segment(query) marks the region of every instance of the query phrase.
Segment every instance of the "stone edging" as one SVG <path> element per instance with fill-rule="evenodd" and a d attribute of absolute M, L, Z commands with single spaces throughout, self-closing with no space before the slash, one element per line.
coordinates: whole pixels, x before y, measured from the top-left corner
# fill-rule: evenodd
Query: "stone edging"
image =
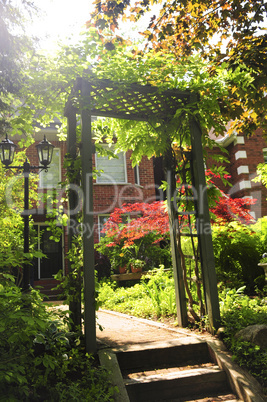
<path fill-rule="evenodd" d="M 222 342 L 218 340 L 208 338 L 207 341 L 211 354 L 221 369 L 225 371 L 227 375 L 232 389 L 235 394 L 242 400 L 246 402 L 266 402 L 267 398 L 264 394 L 261 386 L 256 379 L 245 370 L 240 367 L 232 361 L 231 356 Z"/>

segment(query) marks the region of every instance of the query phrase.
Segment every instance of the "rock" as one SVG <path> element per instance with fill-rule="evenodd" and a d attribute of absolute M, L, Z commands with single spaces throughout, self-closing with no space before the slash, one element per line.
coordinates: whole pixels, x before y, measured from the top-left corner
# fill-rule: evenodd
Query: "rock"
<path fill-rule="evenodd" d="M 259 348 L 267 348 L 267 325 L 263 324 L 257 325 L 251 325 L 243 329 L 236 333 L 235 337 L 240 338 L 245 341 L 249 341 L 261 347 Z"/>
<path fill-rule="evenodd" d="M 218 328 L 216 335 L 217 335 L 219 339 L 223 339 L 225 335 L 225 328 L 223 327 L 219 327 L 221 328 Z"/>

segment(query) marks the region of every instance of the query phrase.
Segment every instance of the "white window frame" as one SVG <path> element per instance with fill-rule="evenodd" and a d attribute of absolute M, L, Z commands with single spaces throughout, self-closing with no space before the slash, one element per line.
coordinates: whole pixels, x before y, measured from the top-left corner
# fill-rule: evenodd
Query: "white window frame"
<path fill-rule="evenodd" d="M 264 163 L 267 164 L 267 148 L 263 148 L 263 153 Z"/>
<path fill-rule="evenodd" d="M 99 181 L 101 176 L 97 176 L 96 181 L 97 184 L 113 184 L 111 185 L 120 184 L 126 184 L 128 179 L 127 176 L 127 169 L 126 158 L 126 154 L 122 152 L 120 153 L 123 154 L 123 158 L 124 176 L 124 181 L 116 181 L 112 176 L 113 180 L 101 181 Z M 98 155 L 96 151 L 95 157 L 95 161 L 96 169 L 98 169 L 99 168 L 98 163 Z M 112 148 L 111 148 L 106 145 L 101 145 L 104 147 L 108 148 L 112 150 Z M 104 171 L 103 175 L 109 175 L 107 174 L 109 173 Z M 110 162 L 112 159 L 111 157 Z M 115 157 L 114 159 L 116 160 Z M 101 170 L 101 167 L 100 168 Z"/>
<path fill-rule="evenodd" d="M 44 186 L 44 175 L 49 173 L 49 169 L 48 167 L 48 172 L 42 171 L 39 174 L 39 188 L 43 189 L 48 188 L 53 189 L 51 188 L 56 188 L 58 187 L 58 183 L 56 186 L 54 184 L 50 185 Z M 54 147 L 53 154 L 58 151 L 59 153 L 58 174 L 58 182 L 62 181 L 61 180 L 61 149 L 59 148 L 55 148 Z M 52 156 L 52 160 L 53 162 L 53 158 Z"/>

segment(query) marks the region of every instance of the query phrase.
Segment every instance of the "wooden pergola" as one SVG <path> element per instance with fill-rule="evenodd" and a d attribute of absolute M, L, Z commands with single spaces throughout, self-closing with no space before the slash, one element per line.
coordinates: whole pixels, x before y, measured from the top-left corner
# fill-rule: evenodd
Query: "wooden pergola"
<path fill-rule="evenodd" d="M 67 152 L 75 159 L 77 149 L 76 126 L 76 114 L 81 115 L 81 138 L 82 188 L 84 196 L 83 209 L 83 222 L 86 227 L 93 228 L 93 200 L 92 155 L 93 151 L 91 127 L 91 116 L 99 116 L 149 122 L 169 122 L 179 108 L 191 104 L 197 107 L 198 98 L 197 94 L 187 91 L 174 90 L 160 90 L 159 88 L 147 85 L 131 84 L 124 82 L 115 83 L 105 79 L 99 80 L 88 75 L 88 78 L 78 78 L 65 108 L 65 115 L 68 121 Z M 200 249 L 203 283 L 206 307 L 211 328 L 218 328 L 220 320 L 219 306 L 215 266 L 211 234 L 208 204 L 207 194 L 204 190 L 206 185 L 200 126 L 192 116 L 190 124 L 192 155 L 192 166 L 195 190 L 197 194 L 196 201 L 196 216 Z M 92 234 L 89 238 L 84 234 L 83 239 L 84 298 L 84 323 L 87 353 L 96 353 L 95 287 L 94 266 L 94 239 Z M 174 185 L 170 182 L 168 193 L 168 200 L 173 267 L 175 286 L 178 324 L 183 327 L 187 325 L 187 312 L 186 297 L 183 282 L 183 274 L 176 244 L 177 236 L 175 225 L 175 214 L 171 197 L 175 190 Z M 75 209 L 75 195 L 70 195 L 69 202 L 70 210 Z"/>

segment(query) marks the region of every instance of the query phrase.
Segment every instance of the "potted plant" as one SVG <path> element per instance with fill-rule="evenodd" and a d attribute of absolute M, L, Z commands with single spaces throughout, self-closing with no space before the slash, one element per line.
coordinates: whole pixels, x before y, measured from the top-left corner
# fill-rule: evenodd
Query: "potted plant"
<path fill-rule="evenodd" d="M 128 247 L 127 248 L 127 255 L 129 255 L 129 265 L 133 273 L 142 271 L 145 265 L 145 261 L 142 259 L 142 255 L 140 253 L 140 248 L 142 244 L 142 240 L 139 244 L 134 243 L 134 244 Z"/>
<path fill-rule="evenodd" d="M 112 266 L 114 270 L 119 272 L 121 274 L 126 273 L 128 270 L 128 261 L 124 252 L 121 251 L 120 253 L 113 257 L 113 261 Z"/>
<path fill-rule="evenodd" d="M 96 250 L 103 255 L 107 256 L 110 262 L 111 266 L 112 273 L 123 273 L 127 272 L 127 267 L 129 259 L 126 255 L 125 251 L 122 249 L 122 245 L 114 242 L 107 238 L 101 238 L 99 243 L 95 246 Z"/>
<path fill-rule="evenodd" d="M 129 263 L 131 268 L 131 272 L 134 273 L 138 272 L 142 272 L 143 268 L 145 264 L 145 261 L 139 259 L 133 258 L 131 259 L 130 259 Z"/>

